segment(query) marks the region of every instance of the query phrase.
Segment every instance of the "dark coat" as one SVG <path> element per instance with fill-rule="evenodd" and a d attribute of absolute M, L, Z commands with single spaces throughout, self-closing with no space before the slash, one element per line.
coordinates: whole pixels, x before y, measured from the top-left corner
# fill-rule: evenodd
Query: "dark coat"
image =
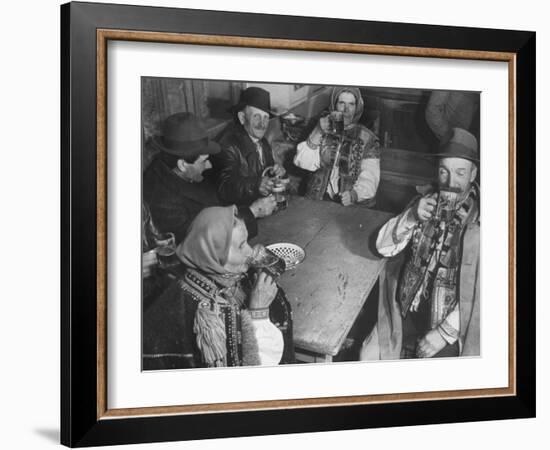
<path fill-rule="evenodd" d="M 210 157 L 213 167 L 212 176 L 216 186 L 219 199 L 225 205 L 231 204 L 244 205 L 249 205 L 261 196 L 258 189 L 260 185 L 262 173 L 265 168 L 274 165 L 272 149 L 267 140 L 263 138 L 259 141 L 262 147 L 264 165 L 261 164 L 256 145 L 245 130 L 240 124 L 232 124 L 220 135 L 219 140 L 221 147 L 221 152 Z"/>
<path fill-rule="evenodd" d="M 144 311 L 143 322 L 143 370 L 179 369 L 183 368 L 206 367 L 200 350 L 197 345 L 197 341 L 194 326 L 198 307 L 205 302 L 212 302 L 207 297 L 194 295 L 184 288 L 186 282 L 184 277 L 171 285 L 154 304 Z M 228 361 L 227 366 L 245 365 L 246 357 L 243 352 L 247 338 L 244 333 L 251 333 L 242 326 L 241 309 L 235 311 L 231 308 L 224 307 L 219 309 L 226 327 Z M 284 348 L 280 364 L 294 363 L 294 355 L 291 308 L 282 289 L 279 289 L 276 297 L 270 306 L 269 318 L 283 334 Z M 247 297 L 251 289 L 251 285 L 247 276 L 240 284 Z M 242 341 L 235 345 L 230 340 L 232 336 L 242 336 Z"/>
<path fill-rule="evenodd" d="M 208 180 L 198 183 L 190 183 L 177 176 L 162 160 L 156 157 L 145 171 L 143 177 L 143 197 L 150 210 L 153 221 L 160 232 L 171 232 L 175 234 L 176 243 L 182 242 L 187 233 L 188 227 L 192 221 L 202 209 L 212 206 L 219 206 L 220 202 L 217 197 L 214 186 Z M 238 209 L 245 221 L 249 234 L 249 238 L 253 238 L 257 233 L 257 224 L 253 215 L 248 207 L 242 207 Z"/>

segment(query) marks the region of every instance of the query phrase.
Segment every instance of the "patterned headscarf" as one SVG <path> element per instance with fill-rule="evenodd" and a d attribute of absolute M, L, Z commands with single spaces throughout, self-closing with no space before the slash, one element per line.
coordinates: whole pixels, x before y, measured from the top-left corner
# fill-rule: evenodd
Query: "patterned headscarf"
<path fill-rule="evenodd" d="M 363 113 L 364 107 L 364 103 L 359 89 L 354 87 L 334 87 L 331 97 L 330 110 L 335 112 L 338 99 L 341 93 L 348 92 L 355 96 L 356 102 L 356 108 L 354 116 L 351 123 L 347 126 L 349 127 L 354 126 L 358 122 L 360 118 Z"/>
<path fill-rule="evenodd" d="M 223 275 L 229 272 L 223 267 L 226 264 L 231 243 L 234 224 L 236 219 L 237 208 L 233 205 L 225 207 L 211 207 L 203 209 L 192 222 L 187 236 L 177 248 L 176 253 L 180 260 L 187 266 L 211 275 Z"/>

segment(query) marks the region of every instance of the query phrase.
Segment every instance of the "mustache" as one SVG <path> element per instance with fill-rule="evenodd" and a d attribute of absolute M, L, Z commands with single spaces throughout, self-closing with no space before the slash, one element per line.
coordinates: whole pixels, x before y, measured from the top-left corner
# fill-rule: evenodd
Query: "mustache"
<path fill-rule="evenodd" d="M 455 187 L 449 186 L 445 184 L 439 184 L 439 187 L 440 191 L 447 192 L 455 193 L 459 193 L 463 192 L 463 189 L 459 187 Z"/>

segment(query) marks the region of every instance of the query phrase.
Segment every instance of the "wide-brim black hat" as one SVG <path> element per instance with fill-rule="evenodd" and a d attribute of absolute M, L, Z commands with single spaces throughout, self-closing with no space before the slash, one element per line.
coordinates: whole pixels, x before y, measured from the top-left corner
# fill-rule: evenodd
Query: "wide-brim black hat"
<path fill-rule="evenodd" d="M 250 87 L 241 92 L 239 100 L 237 104 L 230 108 L 230 112 L 237 113 L 247 106 L 251 106 L 259 109 L 269 114 L 270 118 L 277 116 L 271 109 L 270 94 L 267 90 L 259 87 Z"/>
<path fill-rule="evenodd" d="M 446 136 L 442 139 L 440 147 L 437 153 L 432 156 L 443 158 L 460 158 L 469 160 L 479 164 L 478 143 L 476 137 L 468 131 L 461 128 L 452 128 Z"/>
<path fill-rule="evenodd" d="M 219 153 L 221 149 L 219 145 L 215 142 L 210 140 L 207 132 L 203 124 L 197 117 L 187 111 L 169 116 L 162 124 L 161 129 L 162 134 L 152 137 L 152 143 L 153 147 L 166 153 L 185 159 L 193 160 L 202 155 Z"/>

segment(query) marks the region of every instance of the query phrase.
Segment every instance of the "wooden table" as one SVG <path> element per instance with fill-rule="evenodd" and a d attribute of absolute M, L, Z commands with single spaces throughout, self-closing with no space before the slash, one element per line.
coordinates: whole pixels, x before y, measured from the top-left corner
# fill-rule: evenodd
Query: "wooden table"
<path fill-rule="evenodd" d="M 259 221 L 259 234 L 252 242 L 266 245 L 279 242 L 295 243 L 305 249 L 306 257 L 303 263 L 281 275 L 279 283 L 284 290 L 293 309 L 294 327 L 294 341 L 298 354 L 301 350 L 318 355 L 307 360 L 327 362 L 339 352 L 340 348 L 359 313 L 385 264 L 385 259 L 375 256 L 374 243 L 378 229 L 393 215 L 357 206 L 345 207 L 334 202 L 309 200 L 302 197 L 291 197 L 288 208 Z"/>

